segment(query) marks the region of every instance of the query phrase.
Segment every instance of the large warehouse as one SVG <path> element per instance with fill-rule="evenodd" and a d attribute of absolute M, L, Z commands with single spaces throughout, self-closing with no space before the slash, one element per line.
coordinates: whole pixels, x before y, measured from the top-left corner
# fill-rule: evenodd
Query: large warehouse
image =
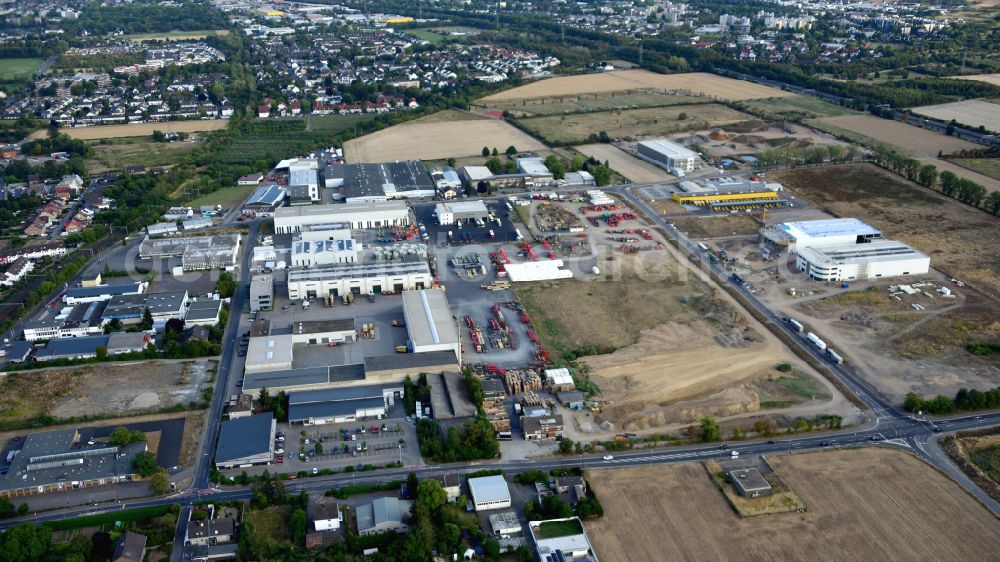
<path fill-rule="evenodd" d="M 436 351 L 453 351 L 456 357 L 461 361 L 461 348 L 458 330 L 444 290 L 423 290 L 403 291 L 402 296 L 403 311 L 412 353 L 422 353 Z"/>
<path fill-rule="evenodd" d="M 290 333 L 285 335 L 272 335 L 257 337 L 250 337 L 248 345 L 245 367 L 245 373 L 274 371 L 292 368 L 293 356 L 293 337 Z"/>
<path fill-rule="evenodd" d="M 642 158 L 664 168 L 669 172 L 690 172 L 694 170 L 698 154 L 682 146 L 662 139 L 637 142 L 637 155 Z"/>
<path fill-rule="evenodd" d="M 220 469 L 239 467 L 245 467 L 257 464 L 270 464 L 274 458 L 274 448 L 276 429 L 276 422 L 271 412 L 221 422 L 215 457 L 215 465 Z"/>
<path fill-rule="evenodd" d="M 561 259 L 507 264 L 505 268 L 509 276 L 510 281 L 515 282 L 525 282 L 547 280 L 572 278 L 573 274 L 571 270 L 565 269 L 561 269 L 564 264 Z"/>
<path fill-rule="evenodd" d="M 503 475 L 495 475 L 468 479 L 468 483 L 475 509 L 477 512 L 511 507 L 511 495 L 506 481 Z"/>
<path fill-rule="evenodd" d="M 829 281 L 868 280 L 889 277 L 926 274 L 929 270 L 930 258 L 904 243 L 890 240 L 877 240 L 862 244 L 852 244 L 799 248 L 796 258 L 796 267 L 814 280 Z"/>
<path fill-rule="evenodd" d="M 434 197 L 436 191 L 435 186 L 421 161 L 405 161 L 403 162 L 344 164 L 331 164 L 324 169 L 325 184 L 339 187 L 341 199 L 348 203 L 371 202 L 380 202 L 393 199 L 422 198 Z"/>
<path fill-rule="evenodd" d="M 247 373 L 244 377 L 242 392 L 257 397 L 261 388 L 266 388 L 274 394 L 283 391 L 288 392 L 327 389 L 335 387 L 356 386 L 365 384 L 365 366 L 360 364 L 313 367 Z"/>
<path fill-rule="evenodd" d="M 406 226 L 411 223 L 409 209 L 405 201 L 379 201 L 374 202 L 288 207 L 278 208 L 273 215 L 275 233 L 296 233 L 306 226 L 334 224 L 346 224 L 353 229 L 376 228 L 396 226 Z"/>
<path fill-rule="evenodd" d="M 405 290 L 422 289 L 432 286 L 433 280 L 427 261 L 420 260 L 411 262 L 399 261 L 384 261 L 365 264 L 349 264 L 322 266 L 305 269 L 293 269 L 288 271 L 287 285 L 289 299 L 294 300 L 324 296 L 340 296 L 350 293 L 359 295 L 372 293 L 379 294 L 384 291 L 401 292 Z"/>
<path fill-rule="evenodd" d="M 881 231 L 855 218 L 839 218 L 833 219 L 792 222 L 768 225 L 764 230 L 764 237 L 771 244 L 790 253 L 794 253 L 810 247 L 827 246 L 842 246 L 856 244 L 863 244 L 882 239 Z"/>
<path fill-rule="evenodd" d="M 436 213 L 439 224 L 444 225 L 452 225 L 458 220 L 462 221 L 479 219 L 484 220 L 489 217 L 489 211 L 482 199 L 473 201 L 449 202 L 436 204 Z"/>
<path fill-rule="evenodd" d="M 393 405 L 396 397 L 402 397 L 403 389 L 401 384 L 387 386 L 372 385 L 309 391 L 291 393 L 289 397 L 289 423 L 301 423 L 307 425 L 318 425 L 330 423 L 346 423 L 372 419 L 381 419 L 386 416 L 389 406 Z"/>

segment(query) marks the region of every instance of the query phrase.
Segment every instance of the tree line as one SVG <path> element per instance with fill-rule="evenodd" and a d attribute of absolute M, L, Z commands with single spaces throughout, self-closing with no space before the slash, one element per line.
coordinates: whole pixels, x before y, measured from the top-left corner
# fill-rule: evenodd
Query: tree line
<path fill-rule="evenodd" d="M 884 146 L 880 145 L 875 147 L 873 154 L 873 163 L 898 175 L 930 189 L 935 190 L 950 198 L 956 199 L 971 206 L 982 209 L 996 216 L 1000 216 L 1000 192 L 989 192 L 986 188 L 971 180 L 960 177 L 949 170 L 939 172 L 933 164 L 923 164 L 917 159 Z"/>
<path fill-rule="evenodd" d="M 969 411 L 1000 408 L 1000 387 L 996 387 L 986 391 L 981 391 L 974 389 L 960 388 L 952 398 L 941 394 L 931 398 L 927 398 L 915 392 L 908 393 L 904 400 L 903 406 L 906 411 L 913 412 L 923 412 L 936 415 L 944 415 L 951 414 L 957 411 Z"/>

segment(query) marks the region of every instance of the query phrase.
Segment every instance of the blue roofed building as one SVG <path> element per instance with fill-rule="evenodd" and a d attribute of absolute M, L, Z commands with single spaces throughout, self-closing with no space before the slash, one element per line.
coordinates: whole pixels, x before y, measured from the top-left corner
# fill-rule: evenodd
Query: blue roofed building
<path fill-rule="evenodd" d="M 215 457 L 215 463 L 218 468 L 222 469 L 261 464 L 270 464 L 274 459 L 274 447 L 276 431 L 276 422 L 271 412 L 226 421 L 221 424 Z"/>
<path fill-rule="evenodd" d="M 281 205 L 286 196 L 287 189 L 277 184 L 269 184 L 257 188 L 244 204 L 244 208 L 250 210 L 254 211 L 259 214 L 265 214 L 273 213 L 274 210 Z"/>

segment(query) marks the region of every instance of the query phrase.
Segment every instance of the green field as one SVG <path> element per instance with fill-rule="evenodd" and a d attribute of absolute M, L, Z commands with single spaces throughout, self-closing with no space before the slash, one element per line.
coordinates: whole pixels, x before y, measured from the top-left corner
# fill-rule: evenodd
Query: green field
<path fill-rule="evenodd" d="M 971 460 L 993 480 L 1000 483 L 1000 447 L 986 447 L 971 451 L 969 455 Z"/>
<path fill-rule="evenodd" d="M 214 192 L 201 196 L 187 204 L 191 206 L 196 206 L 221 205 L 224 209 L 229 209 L 238 205 L 250 195 L 258 187 L 254 186 L 233 186 L 220 188 Z"/>
<path fill-rule="evenodd" d="M 95 152 L 94 157 L 86 161 L 88 173 L 95 174 L 103 173 L 107 171 L 119 171 L 131 166 L 143 166 L 148 167 L 177 165 L 201 143 L 195 142 L 179 142 L 163 143 L 153 142 L 149 137 L 126 137 L 115 139 L 109 139 L 100 142 L 96 141 L 91 142 Z"/>
<path fill-rule="evenodd" d="M 974 171 L 994 179 L 1000 180 L 1000 159 L 992 158 L 983 158 L 981 159 L 951 159 L 949 161 L 964 168 Z"/>
<path fill-rule="evenodd" d="M 767 119 L 785 119 L 793 121 L 801 121 L 805 119 L 840 116 L 854 114 L 858 112 L 815 98 L 806 96 L 788 96 L 790 97 L 768 98 L 739 102 L 739 106 L 746 111 Z"/>
<path fill-rule="evenodd" d="M 6 59 L 0 59 L 0 82 L 17 82 L 29 78 L 33 73 L 39 69 L 44 62 L 43 58 L 8 58 Z"/>
<path fill-rule="evenodd" d="M 224 164 L 247 164 L 262 160 L 278 160 L 287 156 L 315 149 L 316 147 L 333 144 L 343 132 L 352 130 L 356 124 L 372 118 L 369 114 L 349 115 L 308 116 L 308 120 L 301 117 L 281 119 L 256 120 L 243 127 L 238 135 L 219 154 L 219 161 Z"/>
<path fill-rule="evenodd" d="M 753 120 L 752 116 L 718 104 L 707 103 L 692 105 L 678 105 L 662 107 L 553 116 L 521 118 L 516 120 L 517 124 L 535 136 L 549 143 L 576 144 L 592 142 L 589 137 L 601 131 L 616 139 L 644 136 L 659 136 L 681 131 L 730 125 L 743 121 Z"/>
<path fill-rule="evenodd" d="M 439 43 L 445 40 L 446 36 L 430 30 L 424 29 L 412 29 L 404 31 L 406 34 L 411 35 L 419 39 L 435 44 Z"/>
<path fill-rule="evenodd" d="M 210 36 L 220 35 L 224 35 L 228 34 L 228 30 L 195 30 L 191 31 L 179 31 L 130 34 L 123 36 L 126 40 L 139 41 L 158 40 L 169 41 L 193 39 L 199 39 Z"/>
<path fill-rule="evenodd" d="M 252 526 L 255 536 L 265 540 L 281 541 L 291 538 L 287 523 L 292 509 L 288 506 L 275 506 L 262 510 L 252 511 L 247 519 Z"/>
<path fill-rule="evenodd" d="M 536 116 L 599 111 L 636 109 L 708 102 L 709 98 L 693 96 L 652 93 L 598 93 L 558 97 L 515 100 L 490 104 L 491 108 L 509 111 L 515 115 Z"/>
<path fill-rule="evenodd" d="M 562 521 L 549 521 L 543 522 L 539 525 L 537 533 L 542 539 L 554 538 L 579 534 L 583 532 L 581 525 L 576 519 Z"/>

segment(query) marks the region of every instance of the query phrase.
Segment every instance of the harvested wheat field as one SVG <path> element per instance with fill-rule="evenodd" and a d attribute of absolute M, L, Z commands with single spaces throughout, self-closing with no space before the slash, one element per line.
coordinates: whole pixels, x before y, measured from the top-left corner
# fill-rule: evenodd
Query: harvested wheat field
<path fill-rule="evenodd" d="M 440 117 L 431 116 L 428 120 L 420 119 L 398 125 L 348 141 L 344 146 L 345 162 L 350 163 L 368 163 L 391 162 L 403 160 L 432 160 L 480 155 L 483 147 L 497 148 L 501 153 L 509 146 L 514 146 L 519 152 L 543 150 L 547 147 L 540 142 L 502 120 L 469 118 L 465 116 L 452 120 L 444 120 Z"/>
<path fill-rule="evenodd" d="M 629 180 L 636 183 L 654 182 L 672 178 L 665 170 L 633 156 L 610 144 L 591 144 L 573 147 L 586 156 L 595 158 L 602 162 L 607 161 L 611 169 L 617 172 Z"/>
<path fill-rule="evenodd" d="M 210 119 L 206 120 L 175 121 L 159 123 L 139 123 L 119 125 L 108 125 L 64 128 L 59 130 L 75 139 L 92 140 L 107 138 L 134 137 L 139 136 L 151 136 L 154 130 L 158 130 L 163 132 L 186 133 L 212 131 L 225 128 L 230 121 L 222 119 Z M 42 138 L 48 133 L 43 129 L 32 134 L 32 138 Z"/>
<path fill-rule="evenodd" d="M 981 146 L 970 142 L 936 133 L 917 127 L 868 115 L 851 115 L 836 117 L 820 118 L 811 122 L 832 126 L 832 133 L 838 128 L 859 134 L 914 154 L 919 157 L 936 157 L 939 151 L 948 154 L 960 150 L 981 148 Z"/>
<path fill-rule="evenodd" d="M 771 466 L 806 505 L 807 512 L 741 518 L 734 513 L 701 464 L 690 464 L 590 471 L 587 478 L 604 508 L 604 518 L 584 524 L 599 558 L 612 561 L 641 560 L 769 561 L 774 560 L 897 560 L 902 561 L 993 560 L 1000 545 L 1000 524 L 994 515 L 946 477 L 909 454 L 894 450 L 871 447 L 768 457 Z"/>
<path fill-rule="evenodd" d="M 484 103 L 543 97 L 644 89 L 682 90 L 697 94 L 729 100 L 743 100 L 796 95 L 781 90 L 744 81 L 727 78 L 707 73 L 658 74 L 644 70 L 625 70 L 583 75 L 565 76 L 546 79 L 482 98 L 477 102 Z"/>
<path fill-rule="evenodd" d="M 948 78 L 963 80 L 971 80 L 984 82 L 995 85 L 1000 86 L 1000 74 L 980 74 L 978 75 L 952 76 Z"/>
<path fill-rule="evenodd" d="M 958 123 L 972 127 L 982 126 L 991 131 L 1000 131 L 1000 105 L 983 100 L 964 100 L 964 101 L 928 106 L 917 107 L 912 109 L 912 113 L 946 121 L 954 120 Z"/>

